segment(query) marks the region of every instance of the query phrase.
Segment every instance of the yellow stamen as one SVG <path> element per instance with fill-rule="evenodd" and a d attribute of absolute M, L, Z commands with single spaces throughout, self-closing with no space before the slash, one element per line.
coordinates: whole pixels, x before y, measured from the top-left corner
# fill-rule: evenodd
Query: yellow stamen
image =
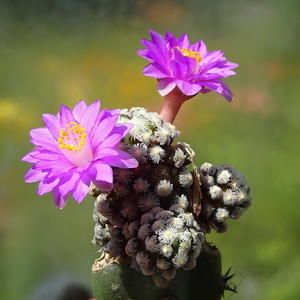
<path fill-rule="evenodd" d="M 189 56 L 187 57 L 193 58 L 198 62 L 200 62 L 202 58 L 199 52 L 197 52 L 190 50 L 187 48 L 180 48 L 179 46 L 175 47 L 185 56 Z"/>
<path fill-rule="evenodd" d="M 66 127 L 61 129 L 59 133 L 60 133 L 60 137 L 58 139 L 59 147 L 60 149 L 64 149 L 76 151 L 81 151 L 83 146 L 85 143 L 87 135 L 86 133 L 86 129 L 82 127 L 82 124 L 78 124 L 77 122 L 70 122 L 70 123 L 66 125 Z"/>

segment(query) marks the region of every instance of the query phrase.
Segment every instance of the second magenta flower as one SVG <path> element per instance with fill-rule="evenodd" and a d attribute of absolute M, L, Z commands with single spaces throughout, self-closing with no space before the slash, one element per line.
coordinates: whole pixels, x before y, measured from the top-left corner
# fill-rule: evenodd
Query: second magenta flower
<path fill-rule="evenodd" d="M 193 96 L 200 92 L 205 93 L 212 91 L 216 92 L 223 96 L 226 100 L 230 101 L 234 98 L 230 88 L 221 79 L 236 74 L 232 69 L 238 67 L 238 64 L 230 62 L 224 57 L 222 51 L 216 51 L 208 52 L 204 41 L 199 41 L 195 44 L 191 45 L 186 34 L 182 34 L 178 39 L 170 32 L 166 32 L 165 38 L 153 30 L 148 31 L 152 40 L 141 39 L 141 43 L 147 48 L 138 50 L 137 54 L 151 62 L 143 70 L 144 75 L 158 79 L 157 89 L 161 96 L 167 96 L 176 86 L 185 96 Z"/>

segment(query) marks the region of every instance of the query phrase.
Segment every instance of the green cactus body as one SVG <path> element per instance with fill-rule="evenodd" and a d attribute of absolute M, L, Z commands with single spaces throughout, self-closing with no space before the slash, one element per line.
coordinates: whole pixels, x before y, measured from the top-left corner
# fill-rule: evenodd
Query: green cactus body
<path fill-rule="evenodd" d="M 107 259 L 105 264 L 105 258 L 95 261 L 92 274 L 95 300 L 109 300 L 113 299 L 132 300 L 220 300 L 222 295 L 221 280 L 221 256 L 219 251 L 215 247 L 205 244 L 203 250 L 198 258 L 196 267 L 187 272 L 182 269 L 179 269 L 174 279 L 170 281 L 168 286 L 160 289 L 155 283 L 151 277 L 145 276 L 132 268 L 128 262 L 120 262 Z"/>

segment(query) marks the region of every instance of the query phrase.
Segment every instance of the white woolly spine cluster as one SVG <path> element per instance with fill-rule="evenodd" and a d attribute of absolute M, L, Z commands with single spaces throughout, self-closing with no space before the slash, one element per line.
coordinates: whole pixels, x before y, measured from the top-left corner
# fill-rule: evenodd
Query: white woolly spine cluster
<path fill-rule="evenodd" d="M 225 221 L 230 218 L 232 219 L 236 219 L 240 218 L 245 210 L 249 208 L 251 204 L 250 189 L 246 182 L 245 177 L 233 167 L 227 164 L 216 166 L 209 163 L 205 163 L 199 168 L 196 169 L 200 175 L 202 187 L 202 209 L 199 217 L 201 229 L 206 233 L 210 232 L 211 228 L 212 228 L 221 233 L 227 231 L 228 225 Z"/>

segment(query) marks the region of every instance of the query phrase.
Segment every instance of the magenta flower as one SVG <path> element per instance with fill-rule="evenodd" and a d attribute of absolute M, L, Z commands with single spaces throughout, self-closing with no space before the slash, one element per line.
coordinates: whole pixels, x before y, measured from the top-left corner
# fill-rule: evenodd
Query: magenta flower
<path fill-rule="evenodd" d="M 92 181 L 101 191 L 108 191 L 112 189 L 113 185 L 113 174 L 112 167 L 129 168 L 134 168 L 138 166 L 138 162 L 128 153 L 117 148 L 123 137 L 131 130 L 133 124 L 116 124 L 120 111 L 119 109 L 111 110 L 104 110 L 100 111 L 100 101 L 98 100 L 88 106 L 83 100 L 79 102 L 72 111 L 67 107 L 62 105 L 58 115 L 44 114 L 43 119 L 46 127 L 38 128 L 31 130 L 30 134 L 32 143 L 36 146 L 31 152 L 22 158 L 22 160 L 34 164 L 25 175 L 25 182 L 35 182 L 40 181 L 37 192 L 40 195 L 52 191 L 55 205 L 61 208 L 64 207 L 68 199 L 70 193 L 79 204 L 87 194 Z"/>
<path fill-rule="evenodd" d="M 138 55 L 146 59 L 151 62 L 143 70 L 144 75 L 158 79 L 157 89 L 161 96 L 166 96 L 177 86 L 182 93 L 187 96 L 193 96 L 200 92 L 203 93 L 214 91 L 222 95 L 226 100 L 230 101 L 234 98 L 230 89 L 221 79 L 236 74 L 232 69 L 238 67 L 238 64 L 228 62 L 224 56 L 222 51 L 217 51 L 207 52 L 207 48 L 203 41 L 199 41 L 195 44 L 191 45 L 186 34 L 182 34 L 178 39 L 170 32 L 166 32 L 165 38 L 153 30 L 148 31 L 152 40 L 141 39 L 141 43 L 148 49 L 141 49 L 137 51 Z"/>

